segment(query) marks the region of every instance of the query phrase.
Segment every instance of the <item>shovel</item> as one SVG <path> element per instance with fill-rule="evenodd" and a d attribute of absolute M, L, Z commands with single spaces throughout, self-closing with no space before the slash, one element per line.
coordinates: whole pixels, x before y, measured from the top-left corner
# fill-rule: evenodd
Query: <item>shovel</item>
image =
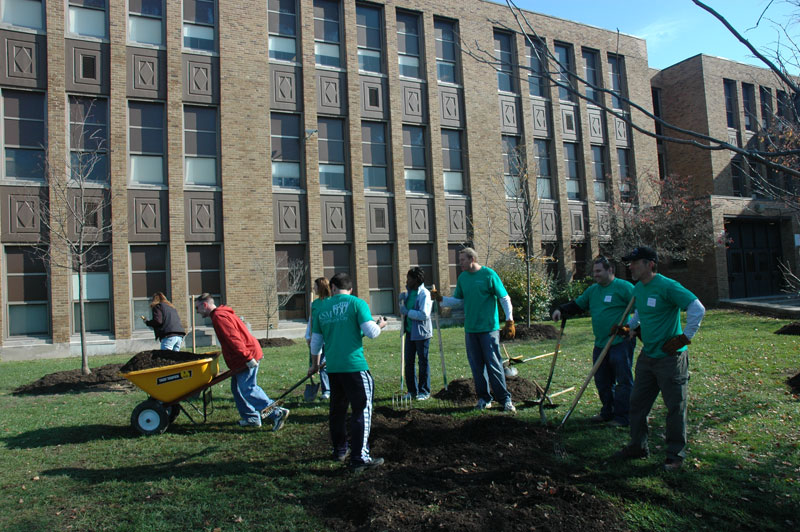
<path fill-rule="evenodd" d="M 304 394 L 304 402 L 313 402 L 315 399 L 319 390 L 321 383 L 319 382 L 315 383 L 312 375 L 310 378 L 310 384 L 305 385 Z"/>

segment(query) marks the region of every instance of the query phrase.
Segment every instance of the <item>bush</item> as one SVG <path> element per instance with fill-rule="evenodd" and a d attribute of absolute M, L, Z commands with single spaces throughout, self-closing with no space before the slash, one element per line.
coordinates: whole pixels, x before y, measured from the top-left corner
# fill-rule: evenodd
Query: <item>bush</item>
<path fill-rule="evenodd" d="M 594 282 L 592 276 L 587 276 L 580 279 L 574 279 L 565 283 L 559 283 L 554 290 L 554 295 L 551 304 L 551 309 L 554 309 L 563 304 L 572 301 L 578 297 Z"/>
<path fill-rule="evenodd" d="M 525 256 L 512 249 L 503 255 L 493 263 L 492 267 L 499 275 L 511 299 L 515 321 L 521 322 L 528 319 L 528 301 Z M 531 284 L 530 288 L 531 320 L 539 320 L 549 318 L 550 303 L 552 298 L 552 283 L 549 277 L 539 271 L 538 265 L 531 258 Z"/>

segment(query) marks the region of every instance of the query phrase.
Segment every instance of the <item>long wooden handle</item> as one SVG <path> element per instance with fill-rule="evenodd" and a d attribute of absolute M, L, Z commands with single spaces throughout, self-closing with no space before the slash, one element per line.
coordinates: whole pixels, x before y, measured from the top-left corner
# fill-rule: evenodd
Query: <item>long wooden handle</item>
<path fill-rule="evenodd" d="M 437 331 L 441 364 L 442 368 L 442 372 L 444 387 L 446 391 L 448 387 L 448 383 L 446 373 L 446 369 L 444 356 L 443 349 L 443 344 L 439 318 L 439 313 L 440 307 L 437 301 L 434 311 L 434 315 L 435 325 Z M 431 285 L 431 290 L 436 290 L 435 285 Z"/>
<path fill-rule="evenodd" d="M 562 320 L 555 350 L 553 354 L 553 357 L 547 382 L 544 390 L 543 397 L 539 404 L 540 419 L 543 425 L 546 423 L 546 415 L 544 411 L 544 400 L 547 396 L 552 380 L 559 350 L 567 320 L 565 316 Z"/>

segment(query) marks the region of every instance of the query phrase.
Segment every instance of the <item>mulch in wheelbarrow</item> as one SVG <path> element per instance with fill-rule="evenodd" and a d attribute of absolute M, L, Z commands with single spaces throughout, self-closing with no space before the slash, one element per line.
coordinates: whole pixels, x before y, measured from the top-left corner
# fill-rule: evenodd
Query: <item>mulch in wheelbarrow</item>
<path fill-rule="evenodd" d="M 121 373 L 126 373 L 166 366 L 208 358 L 207 354 L 165 350 L 152 350 L 148 351 L 143 351 L 138 353 L 122 366 Z"/>
<path fill-rule="evenodd" d="M 458 379 L 448 383 L 448 390 L 442 389 L 433 396 L 441 400 L 460 404 L 473 403 L 477 401 L 477 397 L 474 390 L 474 383 L 472 379 Z M 521 401 L 525 399 L 532 399 L 537 397 L 536 387 L 534 383 L 524 378 L 516 376 L 517 377 L 506 377 L 506 384 L 513 401 Z"/>

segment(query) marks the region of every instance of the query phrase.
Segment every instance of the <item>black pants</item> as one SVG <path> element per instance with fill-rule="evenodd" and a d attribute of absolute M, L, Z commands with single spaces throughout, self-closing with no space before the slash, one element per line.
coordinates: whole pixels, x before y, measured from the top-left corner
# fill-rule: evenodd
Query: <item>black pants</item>
<path fill-rule="evenodd" d="M 334 453 L 341 455 L 345 453 L 348 447 L 347 428 L 347 411 L 349 405 L 352 410 L 349 426 L 350 438 L 349 444 L 351 451 L 351 462 L 356 464 L 370 461 L 368 440 L 372 421 L 374 381 L 369 371 L 347 373 L 329 373 L 331 391 L 329 417 L 329 424 Z"/>

